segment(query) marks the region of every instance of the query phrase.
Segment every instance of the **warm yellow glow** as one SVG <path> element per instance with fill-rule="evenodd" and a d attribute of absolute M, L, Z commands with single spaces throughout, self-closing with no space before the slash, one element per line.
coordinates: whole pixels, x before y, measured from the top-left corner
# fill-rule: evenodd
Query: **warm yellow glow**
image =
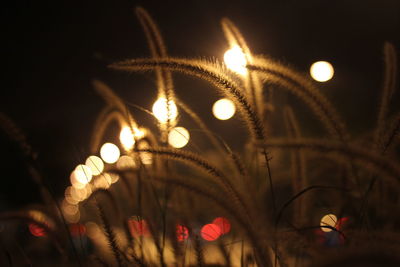
<path fill-rule="evenodd" d="M 325 61 L 320 61 L 313 63 L 310 68 L 310 73 L 313 79 L 320 82 L 325 82 L 329 80 L 333 77 L 334 73 L 334 69 L 332 65 L 329 62 Z"/>
<path fill-rule="evenodd" d="M 215 102 L 213 106 L 212 111 L 214 115 L 217 119 L 224 120 L 230 119 L 235 113 L 236 109 L 234 104 L 231 100 L 223 98 Z"/>
<path fill-rule="evenodd" d="M 73 172 L 73 174 L 78 182 L 82 184 L 86 184 L 90 182 L 93 176 L 91 168 L 88 167 L 88 166 L 81 164 L 79 164 L 75 169 Z"/>
<path fill-rule="evenodd" d="M 178 114 L 177 108 L 174 101 L 170 100 L 167 106 L 167 101 L 165 97 L 160 97 L 153 105 L 152 110 L 154 115 L 158 120 L 161 123 L 165 123 L 169 120 L 170 121 L 174 121 L 176 118 Z"/>
<path fill-rule="evenodd" d="M 225 52 L 224 57 L 224 61 L 227 67 L 233 71 L 242 75 L 246 75 L 247 73 L 246 65 L 247 63 L 246 56 L 238 45 L 235 45 L 230 49 Z"/>
<path fill-rule="evenodd" d="M 65 214 L 64 216 L 67 222 L 70 223 L 78 223 L 80 219 L 80 213 L 78 208 L 78 211 L 76 213 L 72 214 Z"/>
<path fill-rule="evenodd" d="M 71 173 L 70 177 L 70 181 L 73 187 L 80 189 L 85 187 L 86 186 L 86 182 L 84 183 L 79 182 L 77 178 L 77 176 L 75 172 L 75 170 Z"/>
<path fill-rule="evenodd" d="M 111 186 L 112 182 L 112 178 L 109 173 L 104 173 L 99 176 L 98 176 L 94 179 L 93 184 L 94 188 L 99 189 L 107 189 Z"/>
<path fill-rule="evenodd" d="M 142 164 L 147 165 L 153 164 L 152 163 L 153 161 L 152 154 L 147 152 L 140 152 L 139 155 L 140 160 Z M 142 149 L 146 149 L 150 148 L 150 146 L 148 142 L 143 140 L 142 142 L 138 143 L 138 145 L 137 145 L 139 150 Z"/>
<path fill-rule="evenodd" d="M 61 205 L 61 206 L 63 213 L 64 214 L 68 215 L 72 215 L 76 214 L 79 210 L 79 209 L 77 205 L 72 205 L 65 200 L 64 200 Z"/>
<path fill-rule="evenodd" d="M 145 135 L 145 129 L 134 128 L 133 131 L 134 131 L 134 135 L 136 139 L 140 139 L 144 137 Z"/>
<path fill-rule="evenodd" d="M 64 196 L 65 194 L 65 199 L 69 204 L 74 205 L 78 204 L 79 202 L 79 200 L 75 198 L 74 197 L 72 193 L 72 187 L 70 186 L 66 188 L 65 192 Z"/>
<path fill-rule="evenodd" d="M 70 192 L 71 196 L 76 200 L 80 202 L 81 201 L 85 200 L 88 197 L 89 193 L 86 187 L 81 189 L 78 189 L 74 187 L 71 187 Z"/>
<path fill-rule="evenodd" d="M 102 158 L 104 162 L 111 164 L 115 163 L 118 159 L 120 155 L 120 151 L 118 147 L 115 145 L 111 143 L 106 143 L 101 147 L 100 152 L 101 158 Z"/>
<path fill-rule="evenodd" d="M 183 127 L 175 127 L 169 132 L 168 137 L 168 142 L 172 147 L 177 148 L 181 148 L 185 146 L 189 141 L 190 137 L 189 132 Z"/>
<path fill-rule="evenodd" d="M 123 170 L 132 169 L 136 167 L 136 164 L 133 158 L 129 156 L 125 155 L 119 158 L 117 162 L 117 167 L 118 169 Z"/>
<path fill-rule="evenodd" d="M 119 138 L 122 145 L 126 151 L 130 151 L 133 147 L 135 143 L 134 134 L 133 135 L 131 128 L 128 126 L 126 126 L 122 128 Z"/>
<path fill-rule="evenodd" d="M 92 155 L 87 158 L 85 162 L 85 165 L 91 169 L 93 175 L 99 175 L 104 169 L 104 164 L 102 160 L 99 157 L 95 156 Z"/>
<path fill-rule="evenodd" d="M 329 214 L 322 217 L 320 224 L 320 226 L 328 226 L 335 227 L 337 222 L 337 217 L 333 214 Z M 325 232 L 331 232 L 332 230 L 332 229 L 324 227 L 321 227 L 321 230 Z"/>

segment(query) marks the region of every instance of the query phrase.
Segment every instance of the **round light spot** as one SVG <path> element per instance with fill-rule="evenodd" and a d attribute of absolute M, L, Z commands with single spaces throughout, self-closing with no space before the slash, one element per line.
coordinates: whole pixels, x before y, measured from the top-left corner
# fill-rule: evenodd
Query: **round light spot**
<path fill-rule="evenodd" d="M 133 147 L 135 143 L 134 134 L 133 135 L 131 128 L 128 126 L 126 126 L 122 128 L 119 138 L 122 145 L 126 151 L 130 151 Z"/>
<path fill-rule="evenodd" d="M 176 235 L 177 239 L 179 242 L 183 242 L 185 240 L 189 238 L 189 231 L 187 227 L 182 225 L 176 225 Z"/>
<path fill-rule="evenodd" d="M 234 104 L 231 100 L 224 98 L 215 102 L 212 108 L 212 111 L 215 117 L 220 120 L 225 120 L 229 119 L 234 115 L 236 110 Z"/>
<path fill-rule="evenodd" d="M 100 152 L 101 158 L 102 158 L 104 162 L 111 164 L 115 163 L 118 159 L 120 155 L 120 151 L 118 147 L 115 145 L 111 143 L 106 143 L 101 147 Z"/>
<path fill-rule="evenodd" d="M 334 69 L 332 65 L 329 62 L 325 61 L 320 61 L 313 63 L 310 68 L 310 73 L 313 79 L 319 82 L 325 82 L 329 80 L 333 77 L 334 73 Z"/>
<path fill-rule="evenodd" d="M 158 120 L 161 123 L 166 123 L 168 120 L 173 122 L 176 118 L 178 114 L 177 108 L 174 101 L 172 100 L 169 101 L 168 106 L 167 104 L 167 99 L 163 97 L 160 97 L 153 105 L 152 110 L 154 115 Z"/>
<path fill-rule="evenodd" d="M 82 184 L 86 184 L 90 182 L 92 178 L 93 175 L 91 170 L 88 166 L 81 164 L 79 164 L 75 169 L 73 172 L 73 174 L 78 182 Z"/>
<path fill-rule="evenodd" d="M 102 160 L 98 157 L 93 155 L 87 158 L 85 162 L 85 165 L 91 169 L 93 175 L 99 175 L 104 169 L 104 164 Z"/>
<path fill-rule="evenodd" d="M 168 137 L 168 142 L 172 147 L 177 148 L 181 148 L 183 147 L 189 142 L 190 136 L 189 132 L 183 127 L 175 127 L 169 132 Z"/>
<path fill-rule="evenodd" d="M 247 73 L 246 65 L 247 63 L 246 57 L 242 50 L 239 46 L 235 45 L 230 49 L 225 52 L 224 57 L 224 61 L 227 67 L 233 71 L 242 75 L 246 75 Z"/>
<path fill-rule="evenodd" d="M 329 226 L 334 228 L 336 225 L 337 221 L 338 221 L 336 216 L 333 214 L 329 214 L 324 216 L 323 216 L 320 223 L 320 226 Z M 325 227 L 321 227 L 321 230 L 325 232 L 331 232 L 332 230 L 332 229 Z"/>
<path fill-rule="evenodd" d="M 201 235 L 203 239 L 209 241 L 213 241 L 219 238 L 221 234 L 221 230 L 218 225 L 212 224 L 207 224 L 203 226 L 201 230 Z"/>

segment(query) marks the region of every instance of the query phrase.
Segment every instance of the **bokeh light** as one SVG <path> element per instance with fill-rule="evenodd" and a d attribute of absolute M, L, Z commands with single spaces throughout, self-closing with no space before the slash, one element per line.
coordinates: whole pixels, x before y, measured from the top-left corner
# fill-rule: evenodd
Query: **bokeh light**
<path fill-rule="evenodd" d="M 82 184 L 86 184 L 90 182 L 92 178 L 92 174 L 93 175 L 91 170 L 88 166 L 81 164 L 79 164 L 75 169 L 73 172 L 73 174 L 78 182 Z"/>
<path fill-rule="evenodd" d="M 310 68 L 310 73 L 313 79 L 319 82 L 325 82 L 329 80 L 333 77 L 334 73 L 334 69 L 332 65 L 329 62 L 325 61 L 320 61 L 313 63 Z"/>
<path fill-rule="evenodd" d="M 135 160 L 131 157 L 126 155 L 124 155 L 120 157 L 117 162 L 116 165 L 119 170 L 125 170 L 134 169 L 136 166 Z"/>
<path fill-rule="evenodd" d="M 168 134 L 168 144 L 175 148 L 181 148 L 185 146 L 189 142 L 190 136 L 189 132 L 183 127 L 174 127 Z"/>
<path fill-rule="evenodd" d="M 247 73 L 246 65 L 247 63 L 246 56 L 238 45 L 235 45 L 230 49 L 225 52 L 224 57 L 224 61 L 227 67 L 233 71 L 242 75 L 246 75 Z"/>
<path fill-rule="evenodd" d="M 107 189 L 111 186 L 112 182 L 112 178 L 108 173 L 104 173 L 94 179 L 93 183 L 93 187 L 96 189 Z"/>
<path fill-rule="evenodd" d="M 73 187 L 80 189 L 85 187 L 86 186 L 86 182 L 84 183 L 79 182 L 77 178 L 77 176 L 75 171 L 76 170 L 72 171 L 70 177 L 70 181 Z"/>
<path fill-rule="evenodd" d="M 337 221 L 337 217 L 333 214 L 328 214 L 324 216 L 323 216 L 320 223 L 320 226 L 329 226 L 335 228 L 336 225 L 338 220 Z M 325 227 L 321 227 L 321 230 L 325 232 L 331 232 L 332 230 L 332 229 Z"/>
<path fill-rule="evenodd" d="M 178 114 L 177 108 L 174 101 L 172 100 L 168 101 L 168 106 L 167 103 L 167 99 L 163 97 L 160 97 L 153 105 L 152 110 L 154 115 L 158 120 L 161 123 L 166 123 L 168 120 L 172 122 L 175 120 Z"/>
<path fill-rule="evenodd" d="M 31 223 L 28 225 L 30 233 L 34 236 L 39 237 L 41 237 L 46 236 L 46 232 L 44 228 L 34 223 Z"/>
<path fill-rule="evenodd" d="M 119 148 L 115 145 L 111 143 L 104 143 L 100 150 L 101 159 L 102 158 L 104 162 L 111 164 L 115 163 L 118 159 L 120 155 L 120 152 Z"/>
<path fill-rule="evenodd" d="M 179 242 L 183 242 L 185 240 L 189 238 L 189 232 L 188 228 L 182 225 L 176 225 L 176 233 L 177 239 Z"/>
<path fill-rule="evenodd" d="M 220 237 L 221 233 L 221 229 L 217 225 L 213 224 L 207 224 L 203 226 L 201 230 L 201 236 L 204 240 L 208 241 L 212 241 L 216 240 Z"/>
<path fill-rule="evenodd" d="M 101 173 L 104 169 L 104 164 L 102 160 L 98 157 L 93 155 L 91 156 L 90 156 L 86 159 L 85 164 L 88 168 L 89 167 L 92 172 L 93 175 L 97 175 L 101 174 Z"/>
<path fill-rule="evenodd" d="M 235 113 L 236 109 L 234 104 L 231 100 L 224 98 L 215 102 L 212 108 L 212 111 L 215 117 L 220 120 L 226 120 L 231 118 Z"/>
<path fill-rule="evenodd" d="M 227 234 L 231 229 L 231 225 L 228 219 L 223 217 L 218 217 L 214 219 L 212 223 L 213 224 L 217 225 L 220 229 L 221 230 L 221 234 Z"/>
<path fill-rule="evenodd" d="M 128 151 L 132 150 L 133 147 L 135 143 L 134 134 L 129 126 L 126 126 L 121 129 L 121 130 L 119 138 L 122 145 L 125 150 Z"/>

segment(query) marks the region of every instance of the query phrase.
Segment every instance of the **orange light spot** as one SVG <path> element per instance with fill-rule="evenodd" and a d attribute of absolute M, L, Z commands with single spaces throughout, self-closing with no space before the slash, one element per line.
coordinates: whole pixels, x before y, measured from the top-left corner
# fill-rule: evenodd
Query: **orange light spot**
<path fill-rule="evenodd" d="M 218 225 L 212 224 L 207 224 L 203 226 L 201 230 L 201 235 L 204 240 L 209 241 L 213 241 L 219 238 L 221 234 L 221 230 Z"/>

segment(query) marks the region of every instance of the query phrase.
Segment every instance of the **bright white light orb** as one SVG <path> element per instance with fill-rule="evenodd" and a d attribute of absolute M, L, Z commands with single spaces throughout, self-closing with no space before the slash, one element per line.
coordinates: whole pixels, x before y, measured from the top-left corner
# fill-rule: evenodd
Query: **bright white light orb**
<path fill-rule="evenodd" d="M 82 184 L 86 184 L 90 182 L 93 176 L 92 171 L 88 166 L 81 164 L 79 164 L 75 169 L 73 172 L 75 174 L 73 174 L 78 182 Z"/>
<path fill-rule="evenodd" d="M 165 123 L 169 120 L 170 121 L 174 121 L 176 118 L 178 114 L 177 108 L 174 101 L 172 100 L 169 101 L 168 106 L 167 103 L 167 99 L 163 97 L 160 97 L 153 105 L 152 110 L 154 115 L 158 120 L 161 123 Z"/>
<path fill-rule="evenodd" d="M 325 82 L 329 80 L 333 77 L 334 73 L 334 69 L 332 65 L 329 62 L 325 61 L 320 61 L 313 63 L 310 68 L 310 73 L 313 79 L 319 82 Z"/>
<path fill-rule="evenodd" d="M 93 155 L 87 158 L 85 162 L 85 165 L 91 169 L 93 175 L 97 175 L 101 174 L 101 173 L 104 169 L 104 164 L 102 160 L 98 157 Z"/>
<path fill-rule="evenodd" d="M 175 127 L 169 132 L 168 137 L 168 142 L 172 147 L 177 148 L 181 148 L 183 147 L 189 142 L 190 136 L 189 132 L 183 127 Z"/>
<path fill-rule="evenodd" d="M 233 71 L 242 75 L 246 75 L 247 73 L 246 65 L 247 63 L 246 56 L 243 52 L 241 48 L 239 46 L 235 45 L 230 49 L 225 52 L 224 57 L 224 61 L 227 67 Z"/>
<path fill-rule="evenodd" d="M 133 135 L 131 128 L 128 126 L 126 126 L 122 128 L 119 138 L 122 145 L 126 151 L 130 151 L 133 147 L 135 143 L 134 134 Z"/>
<path fill-rule="evenodd" d="M 111 143 L 106 143 L 101 147 L 100 152 L 101 158 L 102 158 L 104 162 L 111 164 L 115 163 L 118 159 L 120 155 L 120 151 L 118 147 L 115 145 Z"/>
<path fill-rule="evenodd" d="M 330 226 L 334 228 L 336 226 L 337 222 L 337 217 L 333 214 L 330 214 L 323 216 L 320 223 L 320 226 Z M 332 230 L 332 229 L 324 227 L 321 227 L 321 230 L 325 232 L 331 232 Z"/>
<path fill-rule="evenodd" d="M 234 104 L 231 100 L 223 98 L 215 102 L 213 106 L 212 111 L 215 117 L 220 120 L 226 120 L 231 118 L 235 113 L 236 109 Z"/>

